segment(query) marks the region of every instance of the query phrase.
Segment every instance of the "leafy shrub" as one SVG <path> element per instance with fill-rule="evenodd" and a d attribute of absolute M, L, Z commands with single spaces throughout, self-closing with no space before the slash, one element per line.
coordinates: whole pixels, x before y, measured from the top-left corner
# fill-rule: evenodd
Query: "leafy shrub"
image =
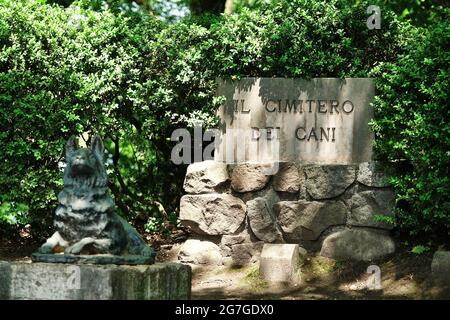
<path fill-rule="evenodd" d="M 147 170 L 155 161 L 155 153 L 144 136 L 140 134 L 142 124 L 135 119 L 151 121 L 152 117 L 148 115 L 152 101 L 157 99 L 158 91 L 147 92 L 152 83 L 151 78 L 141 82 L 143 74 L 152 70 L 142 70 L 140 65 L 145 58 L 140 56 L 137 43 L 140 39 L 137 30 L 129 18 L 115 15 L 108 11 L 98 12 L 72 7 L 66 10 L 57 6 L 42 5 L 33 1 L 3 1 L 0 10 L 0 122 L 3 128 L 0 133 L 1 153 L 0 200 L 1 204 L 27 204 L 31 213 L 29 217 L 34 226 L 49 225 L 55 205 L 56 191 L 62 188 L 61 174 L 58 165 L 62 160 L 62 150 L 69 135 L 97 131 L 104 136 L 108 137 L 112 162 L 112 181 L 111 186 L 122 209 L 127 210 L 130 202 L 145 206 L 154 205 L 147 198 L 135 200 L 141 196 L 134 184 L 154 173 L 139 175 L 139 171 Z M 119 159 L 125 163 L 130 156 L 146 158 L 146 162 L 138 168 L 124 166 L 119 169 Z M 157 21 L 149 19 L 141 22 L 151 34 L 159 33 L 160 27 Z M 130 142 L 140 147 L 130 153 Z M 150 103 L 141 103 L 144 99 Z"/>
<path fill-rule="evenodd" d="M 430 247 L 421 245 L 416 245 L 418 246 L 414 246 L 411 250 L 412 253 L 417 254 L 419 255 L 430 251 Z"/>
<path fill-rule="evenodd" d="M 19 1 L 1 0 L 0 13 L 0 122 L 2 126 L 0 133 L 0 204 L 7 209 L 1 217 L 13 217 L 16 207 L 27 208 L 20 219 L 5 218 L 1 220 L 11 224 L 31 222 L 35 229 L 41 227 L 48 229 L 56 203 L 56 194 L 62 187 L 61 168 L 65 142 L 70 135 L 97 132 L 106 139 L 110 188 L 118 206 L 127 218 L 153 215 L 167 219 L 166 211 L 176 211 L 181 196 L 185 167 L 172 164 L 169 156 L 173 144 L 168 138 L 173 129 L 193 122 L 191 114 L 202 119 L 205 125 L 215 120 L 209 113 L 216 103 L 213 98 L 215 79 L 211 71 L 203 65 L 202 57 L 192 45 L 204 41 L 208 35 L 207 29 L 191 24 L 169 27 L 155 18 L 143 15 L 124 15 L 107 11 L 95 11 L 74 5 L 66 9 L 29 0 Z"/>
<path fill-rule="evenodd" d="M 150 217 L 147 222 L 144 226 L 144 230 L 149 233 L 156 233 L 163 232 L 161 233 L 171 234 L 168 232 L 167 225 L 169 224 L 173 227 L 179 228 L 181 225 L 177 215 L 175 212 L 171 212 L 170 214 L 169 212 L 167 219 L 164 219 L 160 217 Z"/>
<path fill-rule="evenodd" d="M 394 14 L 388 10 L 383 10 L 383 24 L 380 30 L 369 30 L 366 25 L 367 18 L 366 9 L 370 4 L 363 1 L 357 4 L 341 0 L 322 1 L 295 0 L 291 1 L 275 1 L 260 12 L 243 9 L 240 15 L 228 17 L 222 22 L 213 24 L 210 29 L 215 43 L 210 56 L 213 57 L 217 74 L 229 76 L 301 77 L 305 78 L 318 77 L 365 77 L 375 65 L 383 61 L 393 61 L 401 50 L 404 42 L 403 36 L 408 33 L 408 25 L 398 22 Z"/>
<path fill-rule="evenodd" d="M 0 222 L 2 222 L 6 223 L 10 225 L 21 224 L 25 224 L 27 221 L 26 216 L 27 211 L 28 213 L 28 208 L 25 204 L 21 204 L 15 205 L 15 203 L 5 202 L 3 202 L 0 206 Z"/>
<path fill-rule="evenodd" d="M 447 18 L 433 25 L 427 30 L 418 30 L 408 45 L 408 51 L 400 56 L 395 63 L 383 63 L 372 74 L 377 80 L 378 95 L 375 100 L 375 119 L 373 126 L 376 136 L 376 150 L 379 157 L 385 160 L 398 160 L 397 173 L 393 179 L 398 201 L 397 222 L 401 229 L 415 235 L 424 234 L 435 236 L 441 234 L 450 234 L 450 180 L 449 176 L 450 158 L 450 126 L 448 120 L 450 116 L 448 105 L 450 55 L 448 51 L 450 28 L 448 21 L 450 10 L 447 9 Z"/>

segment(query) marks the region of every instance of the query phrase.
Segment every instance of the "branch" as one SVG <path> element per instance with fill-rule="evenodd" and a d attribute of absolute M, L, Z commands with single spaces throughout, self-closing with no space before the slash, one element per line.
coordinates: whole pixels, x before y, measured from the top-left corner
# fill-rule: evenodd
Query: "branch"
<path fill-rule="evenodd" d="M 156 207 L 162 216 L 168 221 L 168 216 L 165 210 L 163 205 L 159 202 L 155 200 L 146 200 L 143 196 L 138 196 L 132 192 L 126 185 L 120 172 L 118 163 L 120 158 L 120 148 L 119 143 L 120 139 L 117 137 L 113 137 L 112 140 L 114 144 L 113 164 L 115 173 L 123 193 L 124 193 L 131 197 L 131 198 L 144 204 L 146 204 L 152 207 Z M 114 185 L 113 188 L 116 188 L 116 193 L 112 190 L 116 198 L 119 197 L 120 199 L 120 193 Z M 129 214 L 130 210 L 127 206 L 128 210 Z"/>
<path fill-rule="evenodd" d="M 108 181 L 108 186 L 113 194 L 115 198 L 117 206 L 125 213 L 125 215 L 129 216 L 131 212 L 131 210 L 122 200 L 120 193 L 120 191 L 112 182 Z"/>

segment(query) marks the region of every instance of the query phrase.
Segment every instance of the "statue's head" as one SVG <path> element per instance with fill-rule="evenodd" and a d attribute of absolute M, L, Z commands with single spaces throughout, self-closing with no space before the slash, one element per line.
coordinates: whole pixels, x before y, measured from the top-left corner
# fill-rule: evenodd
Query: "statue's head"
<path fill-rule="evenodd" d="M 104 145 L 101 139 L 98 135 L 95 135 L 92 140 L 91 146 L 88 148 L 79 148 L 77 144 L 75 136 L 70 137 L 66 145 L 66 169 L 68 170 L 68 174 L 73 177 L 82 176 L 93 176 L 103 172 L 104 170 L 103 160 L 104 150 Z"/>

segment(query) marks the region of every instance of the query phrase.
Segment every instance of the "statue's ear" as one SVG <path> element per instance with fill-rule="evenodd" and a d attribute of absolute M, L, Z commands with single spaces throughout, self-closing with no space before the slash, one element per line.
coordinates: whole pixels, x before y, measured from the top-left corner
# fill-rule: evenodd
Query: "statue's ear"
<path fill-rule="evenodd" d="M 77 141 L 76 137 L 73 134 L 68 140 L 65 147 L 66 156 L 66 160 L 69 159 L 70 155 L 78 148 Z"/>
<path fill-rule="evenodd" d="M 103 160 L 104 150 L 104 145 L 102 140 L 99 135 L 95 135 L 92 140 L 91 147 L 95 156 L 101 161 Z"/>

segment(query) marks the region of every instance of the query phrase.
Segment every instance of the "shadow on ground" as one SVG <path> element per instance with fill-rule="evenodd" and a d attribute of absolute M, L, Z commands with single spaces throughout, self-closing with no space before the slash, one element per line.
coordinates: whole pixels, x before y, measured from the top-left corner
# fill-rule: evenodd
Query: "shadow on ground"
<path fill-rule="evenodd" d="M 219 267 L 193 267 L 193 278 L 192 299 L 199 299 L 327 299 L 350 300 L 361 299 L 365 300 L 386 299 L 450 299 L 450 288 L 443 288 L 435 286 L 431 278 L 431 255 L 417 255 L 403 251 L 389 259 L 369 263 L 363 262 L 341 262 L 317 256 L 311 255 L 306 258 L 302 265 L 301 281 L 297 284 L 272 285 L 265 282 L 258 276 L 258 264 L 241 268 Z M 381 271 L 381 290 L 369 290 L 367 285 L 369 277 L 367 267 L 374 264 L 379 266 Z"/>

